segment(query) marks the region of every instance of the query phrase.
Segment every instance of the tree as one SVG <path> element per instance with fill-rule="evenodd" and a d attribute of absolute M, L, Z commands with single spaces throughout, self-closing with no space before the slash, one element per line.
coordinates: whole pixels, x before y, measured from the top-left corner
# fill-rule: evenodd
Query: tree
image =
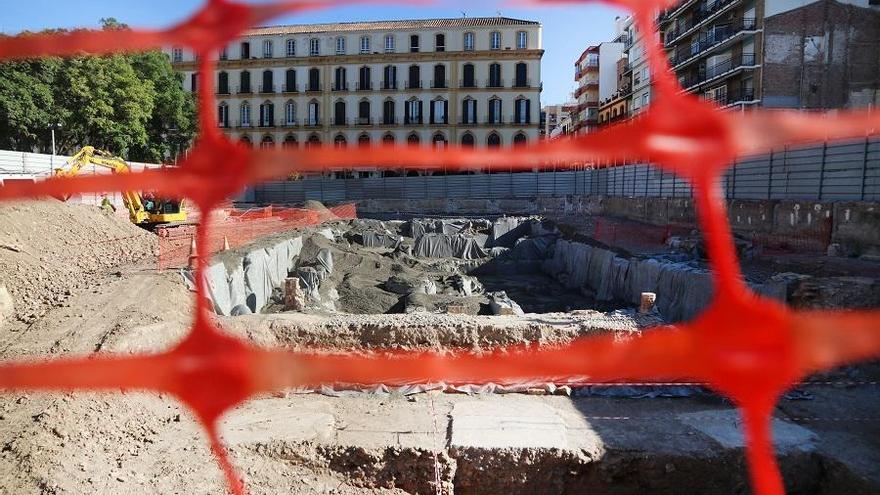
<path fill-rule="evenodd" d="M 156 162 L 169 160 L 190 143 L 196 131 L 196 111 L 193 97 L 182 89 L 182 76 L 173 70 L 168 56 L 158 51 L 136 54 L 122 54 L 98 57 L 82 56 L 63 59 L 50 58 L 31 61 L 0 64 L 0 147 L 25 151 L 46 151 L 50 148 L 49 125 L 61 122 L 63 129 L 58 135 L 58 152 L 66 154 L 75 153 L 81 146 L 88 145 L 102 148 L 131 160 Z M 128 26 L 111 17 L 100 21 L 105 30 L 127 30 Z"/>

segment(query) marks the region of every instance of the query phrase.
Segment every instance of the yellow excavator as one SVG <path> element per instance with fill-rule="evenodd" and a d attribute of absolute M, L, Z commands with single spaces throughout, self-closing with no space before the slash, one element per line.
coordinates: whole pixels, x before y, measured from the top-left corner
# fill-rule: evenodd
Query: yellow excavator
<path fill-rule="evenodd" d="M 185 201 L 149 197 L 145 200 L 140 193 L 133 191 L 126 191 L 122 193 L 124 203 L 129 212 L 130 219 L 134 224 L 153 231 L 157 226 L 167 226 L 171 224 L 187 223 L 187 213 Z M 68 161 L 68 168 L 55 170 L 55 177 L 72 177 L 78 175 L 84 166 L 93 165 L 107 168 L 117 174 L 131 173 L 131 169 L 126 161 L 109 153 L 90 146 L 85 146 Z M 66 200 L 70 198 L 62 198 Z"/>

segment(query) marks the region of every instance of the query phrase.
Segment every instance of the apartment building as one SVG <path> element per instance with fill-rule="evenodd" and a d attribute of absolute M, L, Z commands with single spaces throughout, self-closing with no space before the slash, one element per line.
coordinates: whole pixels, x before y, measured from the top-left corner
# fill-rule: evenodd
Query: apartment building
<path fill-rule="evenodd" d="M 855 108 L 880 104 L 880 61 L 876 55 L 880 49 L 880 0 L 685 0 L 661 14 L 659 21 L 663 43 L 672 66 L 682 86 L 688 91 L 715 101 L 724 107 L 740 109 L 756 106 L 784 108 Z"/>
<path fill-rule="evenodd" d="M 499 17 L 295 25 L 253 28 L 220 53 L 217 70 L 213 77 L 218 98 L 217 123 L 231 137 L 251 145 L 265 147 L 331 144 L 339 146 L 394 142 L 438 146 L 454 143 L 477 147 L 511 146 L 538 140 L 539 134 L 542 44 L 539 22 Z M 185 87 L 198 92 L 200 75 L 193 53 L 179 47 L 170 47 L 173 66 L 185 75 Z"/>
<path fill-rule="evenodd" d="M 616 40 L 588 47 L 581 55 L 575 63 L 575 79 L 578 84 L 574 96 L 577 101 L 572 117 L 574 124 L 574 133 L 583 134 L 595 131 L 598 127 L 600 102 L 608 98 L 617 91 L 618 80 L 617 65 L 623 55 L 624 43 Z"/>
<path fill-rule="evenodd" d="M 617 17 L 615 21 L 617 34 L 613 42 L 623 44 L 623 49 L 613 67 L 614 78 L 614 92 L 600 100 L 599 109 L 598 126 L 602 127 L 629 118 L 633 102 L 633 66 L 629 58 L 629 53 L 633 47 L 634 22 L 631 15 L 624 18 Z M 650 84 L 643 84 L 638 88 L 642 91 L 646 88 L 650 92 Z M 640 64 L 644 64 L 644 60 L 640 60 Z M 613 71 L 607 70 L 610 75 Z"/>
<path fill-rule="evenodd" d="M 558 105 L 547 105 L 541 110 L 544 116 L 543 123 L 542 136 L 547 139 L 556 138 L 569 133 L 571 129 L 566 127 L 565 123 L 571 121 L 570 116 L 577 104 L 571 101 L 570 103 Z"/>

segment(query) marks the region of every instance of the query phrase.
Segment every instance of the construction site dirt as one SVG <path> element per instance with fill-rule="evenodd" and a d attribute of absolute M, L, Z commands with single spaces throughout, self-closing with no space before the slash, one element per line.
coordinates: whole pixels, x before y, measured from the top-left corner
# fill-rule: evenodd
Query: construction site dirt
<path fill-rule="evenodd" d="M 404 388 L 350 385 L 288 391 L 256 398 L 224 417 L 221 433 L 252 493 L 330 494 L 737 493 L 749 490 L 740 420 L 734 406 L 697 383 L 597 385 L 584 376 L 566 385 L 551 380 L 508 384 L 416 383 Z M 217 255 L 211 292 L 221 328 L 258 346 L 347 354 L 372 354 L 405 349 L 437 353 L 492 352 L 517 346 L 559 346 L 585 335 L 612 334 L 621 339 L 637 339 L 651 327 L 688 318 L 702 310 L 705 274 L 697 259 L 675 258 L 677 247 L 650 257 L 628 254 L 542 219 L 526 218 L 332 221 L 323 225 L 283 232 Z M 15 308 L 0 326 L 2 358 L 157 352 L 174 346 L 185 336 L 193 314 L 187 271 L 156 271 L 154 238 L 121 219 L 87 207 L 48 201 L 3 206 L 0 278 Z M 224 483 L 193 417 L 170 396 L 150 394 L 15 394 L 0 396 L 0 485 L 2 493 L 223 493 Z M 879 366 L 870 363 L 815 376 L 787 394 L 775 411 L 774 436 L 789 493 L 876 493 L 880 487 Z M 751 279 L 755 289 L 787 301 L 805 279 L 772 275 Z M 276 259 L 275 272 L 299 281 L 303 311 L 286 310 L 282 286 L 270 277 L 272 256 Z M 653 285 L 657 305 L 644 315 L 638 311 L 638 297 Z M 88 218 L 87 232 L 75 224 L 45 222 L 46 217 Z M 822 256 L 826 268 L 812 277 L 834 277 L 836 260 Z M 816 305 L 838 304 L 813 291 Z M 276 265 L 282 243 L 288 267 Z M 242 271 L 244 292 L 236 290 L 237 270 Z M 91 248 L 76 247 L 83 237 L 94 242 Z M 258 279 L 263 281 L 265 299 L 259 299 Z"/>

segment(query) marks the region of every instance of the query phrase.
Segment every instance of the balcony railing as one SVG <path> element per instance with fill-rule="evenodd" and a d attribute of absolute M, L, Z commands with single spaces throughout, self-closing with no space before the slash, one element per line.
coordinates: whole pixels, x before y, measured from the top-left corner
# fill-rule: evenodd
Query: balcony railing
<path fill-rule="evenodd" d="M 363 126 L 368 125 L 372 125 L 372 119 L 369 117 L 358 117 L 356 121 L 357 125 Z"/>
<path fill-rule="evenodd" d="M 291 85 L 285 84 L 283 87 L 282 91 L 285 93 L 296 93 L 299 91 L 297 85 L 295 84 Z"/>
<path fill-rule="evenodd" d="M 261 128 L 272 128 L 277 127 L 277 122 L 276 122 L 269 120 L 264 120 L 259 122 L 258 127 Z"/>
<path fill-rule="evenodd" d="M 716 29 L 702 35 L 699 40 L 692 43 L 687 48 L 677 51 L 674 57 L 670 61 L 671 65 L 676 66 L 681 64 L 688 60 L 693 58 L 715 46 L 733 37 L 742 32 L 756 29 L 756 18 L 745 18 L 732 24 L 716 26 Z"/>
<path fill-rule="evenodd" d="M 308 92 L 322 92 L 321 85 L 320 83 L 316 85 L 311 84 L 307 86 L 305 91 Z"/>
<path fill-rule="evenodd" d="M 531 80 L 526 78 L 527 79 L 515 79 L 513 85 L 514 88 L 527 88 L 531 87 Z"/>
<path fill-rule="evenodd" d="M 332 124 L 334 126 L 339 127 L 344 126 L 348 126 L 350 121 L 346 118 L 334 118 Z"/>
<path fill-rule="evenodd" d="M 459 81 L 459 87 L 462 88 L 476 88 L 477 86 L 477 80 L 475 79 L 465 80 L 463 79 Z"/>
<path fill-rule="evenodd" d="M 664 44 L 668 46 L 676 41 L 689 31 L 733 3 L 739 2 L 741 0 L 717 0 L 705 7 L 695 10 L 689 20 L 673 29 L 667 30 L 664 36 Z"/>
<path fill-rule="evenodd" d="M 322 125 L 320 119 L 314 118 L 307 118 L 302 124 L 306 127 L 319 127 Z"/>
<path fill-rule="evenodd" d="M 260 94 L 272 94 L 276 93 L 276 87 L 274 84 L 270 85 L 265 85 L 265 84 L 260 86 L 259 90 Z"/>
<path fill-rule="evenodd" d="M 253 92 L 251 86 L 247 85 L 243 86 L 240 86 L 236 87 L 236 93 L 239 94 L 252 94 Z"/>
<path fill-rule="evenodd" d="M 687 89 L 689 89 L 706 81 L 710 80 L 737 69 L 756 65 L 756 54 L 742 54 L 740 55 L 706 67 L 705 70 L 694 76 L 684 78 L 682 86 Z"/>
<path fill-rule="evenodd" d="M 410 80 L 411 81 L 407 81 L 406 89 L 422 89 L 422 81 L 420 80 L 416 81 Z"/>
<path fill-rule="evenodd" d="M 394 81 L 387 81 L 387 80 L 382 82 L 382 90 L 397 90 L 398 88 L 398 84 L 396 80 Z"/>
<path fill-rule="evenodd" d="M 251 121 L 243 121 L 239 120 L 238 122 L 237 120 L 235 127 L 237 128 L 241 128 L 248 129 L 253 127 L 253 125 Z"/>
<path fill-rule="evenodd" d="M 502 79 L 494 79 L 490 78 L 487 82 L 486 87 L 489 88 L 503 88 L 504 86 L 504 80 Z"/>
<path fill-rule="evenodd" d="M 434 89 L 444 89 L 448 87 L 448 84 L 446 79 L 442 79 L 444 80 L 432 80 L 431 83 L 431 88 Z"/>
<path fill-rule="evenodd" d="M 282 123 L 282 127 L 287 128 L 294 128 L 299 126 L 299 124 L 295 119 L 293 120 L 286 120 Z"/>
<path fill-rule="evenodd" d="M 746 89 L 741 89 L 734 91 L 721 93 L 711 97 L 705 97 L 706 100 L 713 101 L 719 105 L 724 106 L 730 105 L 742 102 L 749 102 L 755 100 L 755 93 L 754 88 L 750 88 Z"/>
<path fill-rule="evenodd" d="M 228 86 L 224 87 L 218 87 L 216 94 L 222 96 L 231 94 Z"/>
<path fill-rule="evenodd" d="M 369 80 L 365 82 L 359 81 L 356 86 L 356 90 L 359 91 L 371 91 L 372 89 L 372 84 Z"/>
<path fill-rule="evenodd" d="M 332 91 L 337 92 L 344 91 L 348 91 L 348 86 L 347 82 L 342 82 L 344 83 L 337 83 L 333 84 L 332 89 Z"/>

